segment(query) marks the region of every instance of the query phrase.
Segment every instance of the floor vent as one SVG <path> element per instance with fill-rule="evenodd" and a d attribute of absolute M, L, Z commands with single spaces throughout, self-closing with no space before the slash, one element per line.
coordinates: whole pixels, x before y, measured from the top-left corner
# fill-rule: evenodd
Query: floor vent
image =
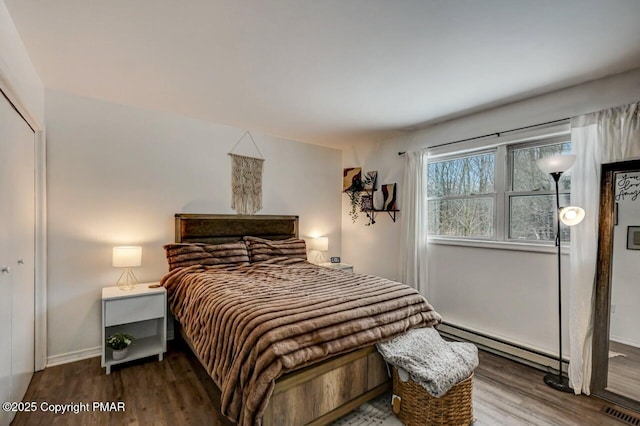
<path fill-rule="evenodd" d="M 612 417 L 620 421 L 632 426 L 640 426 L 640 418 L 620 411 L 614 408 L 606 406 L 608 407 L 604 407 L 603 412 L 607 415 Z"/>

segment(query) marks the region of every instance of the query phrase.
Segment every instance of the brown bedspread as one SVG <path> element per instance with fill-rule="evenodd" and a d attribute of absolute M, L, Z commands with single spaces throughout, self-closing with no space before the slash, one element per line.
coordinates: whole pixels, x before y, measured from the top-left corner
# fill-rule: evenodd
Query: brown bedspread
<path fill-rule="evenodd" d="M 225 416 L 243 425 L 260 424 L 262 415 L 274 387 L 275 379 L 287 372 L 381 341 L 387 340 L 412 328 L 434 325 L 440 322 L 440 316 L 417 291 L 403 284 L 381 278 L 320 267 L 299 259 L 279 258 L 244 266 L 194 266 L 176 269 L 163 278 L 162 283 L 167 289 L 171 309 L 192 342 L 195 350 L 221 392 L 221 410 Z"/>

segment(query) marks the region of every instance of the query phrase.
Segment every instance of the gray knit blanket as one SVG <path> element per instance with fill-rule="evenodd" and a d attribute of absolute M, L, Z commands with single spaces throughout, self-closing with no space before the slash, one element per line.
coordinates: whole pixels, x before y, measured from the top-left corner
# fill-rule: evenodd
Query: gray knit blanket
<path fill-rule="evenodd" d="M 469 377 L 478 365 L 478 351 L 476 346 L 470 343 L 450 342 L 444 341 L 436 330 L 431 327 L 426 327 L 412 330 L 387 342 L 377 344 L 378 350 L 386 361 L 399 369 L 401 380 L 404 375 L 402 369 L 406 371 L 411 379 L 425 388 L 433 397 L 441 397 L 455 384 Z"/>

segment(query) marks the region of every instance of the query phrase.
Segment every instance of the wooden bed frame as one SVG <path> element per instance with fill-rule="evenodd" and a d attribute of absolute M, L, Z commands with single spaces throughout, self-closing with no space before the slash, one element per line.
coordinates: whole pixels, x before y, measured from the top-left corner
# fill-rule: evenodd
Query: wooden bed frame
<path fill-rule="evenodd" d="M 290 425 L 323 425 L 339 418 L 366 402 L 385 392 L 390 386 L 386 365 L 374 346 L 369 346 L 284 375 L 276 381 L 274 391 L 263 415 L 263 426 Z M 175 242 L 202 242 L 216 244 L 241 240 L 243 236 L 252 236 L 275 240 L 299 237 L 298 216 L 277 216 L 259 215 L 255 216 L 196 214 L 175 214 Z M 202 364 L 188 337 L 181 333 L 183 337 Z"/>

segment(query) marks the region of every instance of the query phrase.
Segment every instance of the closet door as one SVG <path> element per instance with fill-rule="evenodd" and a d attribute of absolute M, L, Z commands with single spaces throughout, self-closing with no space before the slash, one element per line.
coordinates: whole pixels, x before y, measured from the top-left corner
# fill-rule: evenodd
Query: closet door
<path fill-rule="evenodd" d="M 12 398 L 16 402 L 22 400 L 34 372 L 35 302 L 35 239 L 34 235 L 35 217 L 35 166 L 34 133 L 19 116 L 14 131 L 15 139 L 11 146 L 13 154 L 12 185 L 12 215 L 10 237 L 12 244 L 9 251 L 9 264 L 13 266 L 12 271 Z"/>
<path fill-rule="evenodd" d="M 12 327 L 11 320 L 12 306 L 11 277 L 12 269 L 9 264 L 9 238 L 11 214 L 9 199 L 11 195 L 10 183 L 11 179 L 11 163 L 9 159 L 10 153 L 10 147 L 9 122 L 11 114 L 15 114 L 4 97 L 0 94 L 0 271 L 0 343 L 0 391 L 0 402 L 11 401 L 11 367 L 11 341 Z M 11 419 L 10 413 L 0 410 L 0 425 L 7 425 Z"/>
<path fill-rule="evenodd" d="M 34 268 L 35 248 L 34 241 L 34 174 L 35 170 L 34 153 L 34 134 L 24 121 L 13 109 L 6 99 L 0 93 L 0 268 L 6 272 L 0 272 L 0 375 L 0 401 L 21 401 L 31 379 L 34 369 L 35 274 Z M 0 410 L 0 425 L 8 424 L 14 413 L 6 413 Z"/>

